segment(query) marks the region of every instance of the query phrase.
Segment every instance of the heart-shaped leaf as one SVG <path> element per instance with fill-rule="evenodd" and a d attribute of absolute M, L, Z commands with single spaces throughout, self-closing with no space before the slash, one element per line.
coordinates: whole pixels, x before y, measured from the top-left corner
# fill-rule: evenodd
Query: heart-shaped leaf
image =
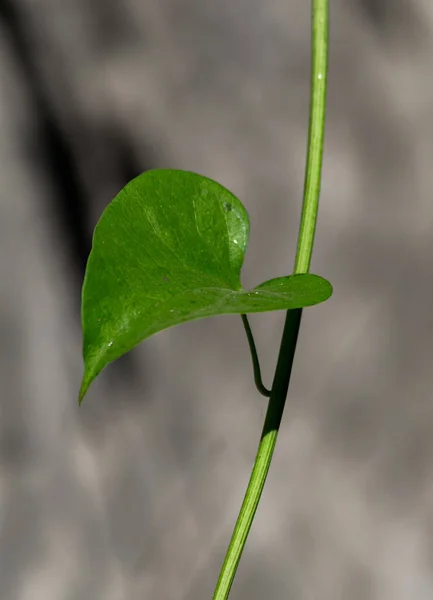
<path fill-rule="evenodd" d="M 223 314 L 238 314 L 292 309 L 314 305 L 330 297 L 333 288 L 326 280 L 314 275 L 297 275 L 269 280 L 250 291 L 243 290 L 239 279 L 248 240 L 249 228 L 248 214 L 239 200 L 221 185 L 207 178 L 185 171 L 159 169 L 146 172 L 129 183 L 107 207 L 95 229 L 92 249 L 87 266 L 82 295 L 83 350 L 85 370 L 79 397 L 81 401 L 91 382 L 107 364 L 123 355 L 152 334 L 187 321 Z"/>

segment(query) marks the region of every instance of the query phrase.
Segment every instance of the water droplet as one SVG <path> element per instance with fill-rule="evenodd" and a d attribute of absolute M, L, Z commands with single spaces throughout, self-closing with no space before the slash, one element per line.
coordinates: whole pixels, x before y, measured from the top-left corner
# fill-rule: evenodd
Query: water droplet
<path fill-rule="evenodd" d="M 113 345 L 113 341 L 111 341 L 108 343 L 108 347 L 111 347 Z"/>
<path fill-rule="evenodd" d="M 317 76 L 318 79 L 322 79 L 323 78 L 323 74 L 321 73 L 320 72 Z"/>
<path fill-rule="evenodd" d="M 238 241 L 235 239 L 233 240 L 234 244 L 238 244 Z"/>

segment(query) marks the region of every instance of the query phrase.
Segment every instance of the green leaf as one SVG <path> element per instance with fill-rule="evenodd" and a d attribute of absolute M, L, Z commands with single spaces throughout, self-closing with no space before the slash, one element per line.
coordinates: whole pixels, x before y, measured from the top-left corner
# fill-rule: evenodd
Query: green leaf
<path fill-rule="evenodd" d="M 326 280 L 314 275 L 299 275 L 272 279 L 249 291 L 242 290 L 240 272 L 244 259 L 249 233 L 248 214 L 239 200 L 221 185 L 207 178 L 189 172 L 160 169 L 146 172 L 129 183 L 107 207 L 95 229 L 92 248 L 87 266 L 82 295 L 83 351 L 85 370 L 79 397 L 81 401 L 92 381 L 107 364 L 123 355 L 149 336 L 172 326 L 196 319 L 224 314 L 237 314 L 301 308 L 319 303 L 331 297 L 332 287 Z"/>

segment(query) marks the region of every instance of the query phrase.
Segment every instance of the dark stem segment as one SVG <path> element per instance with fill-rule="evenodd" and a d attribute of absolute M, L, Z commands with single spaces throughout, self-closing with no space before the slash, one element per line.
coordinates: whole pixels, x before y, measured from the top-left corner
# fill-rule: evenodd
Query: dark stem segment
<path fill-rule="evenodd" d="M 302 314 L 302 309 L 287 311 L 285 322 L 279 354 L 276 370 L 273 383 L 271 398 L 274 400 L 269 402 L 268 410 L 266 416 L 262 436 L 263 437 L 272 430 L 278 431 L 281 421 L 291 377 L 292 370 Z"/>
<path fill-rule="evenodd" d="M 241 316 L 245 330 L 250 349 L 253 365 L 254 379 L 257 390 L 264 396 L 267 397 L 271 397 L 271 391 L 267 389 L 264 385 L 262 381 L 260 364 L 254 339 L 247 315 L 243 314 Z"/>

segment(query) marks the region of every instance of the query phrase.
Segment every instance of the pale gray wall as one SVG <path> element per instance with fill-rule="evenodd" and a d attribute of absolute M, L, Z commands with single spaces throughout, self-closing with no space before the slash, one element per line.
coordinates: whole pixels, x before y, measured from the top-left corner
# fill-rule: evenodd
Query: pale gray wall
<path fill-rule="evenodd" d="M 0 11 L 0 379 L 0 600 L 204 600 L 210 597 L 252 465 L 266 406 L 253 387 L 250 361 L 240 319 L 229 317 L 188 324 L 161 334 L 143 344 L 128 361 L 104 372 L 79 411 L 75 401 L 82 369 L 78 315 L 80 273 L 72 270 L 66 237 L 54 209 L 72 187 L 66 180 L 63 193 L 49 167 L 41 110 L 48 110 L 73 158 L 92 224 L 131 170 L 165 166 L 185 168 L 213 177 L 237 193 L 250 211 L 252 231 L 244 278 L 247 285 L 292 271 L 302 191 L 309 84 L 309 3 L 304 0 L 183 0 L 9 0 Z M 332 0 L 329 106 L 322 196 L 313 270 L 330 279 L 335 289 L 331 302 L 305 312 L 289 400 L 273 466 L 232 594 L 233 600 L 285 599 L 294 600 L 427 600 L 433 596 L 433 67 L 433 6 L 430 0 Z M 264 315 L 253 319 L 266 382 L 270 383 L 283 315 Z M 17 41 L 17 18 L 38 80 L 25 68 Z M 45 95 L 37 101 L 38 84 Z"/>

